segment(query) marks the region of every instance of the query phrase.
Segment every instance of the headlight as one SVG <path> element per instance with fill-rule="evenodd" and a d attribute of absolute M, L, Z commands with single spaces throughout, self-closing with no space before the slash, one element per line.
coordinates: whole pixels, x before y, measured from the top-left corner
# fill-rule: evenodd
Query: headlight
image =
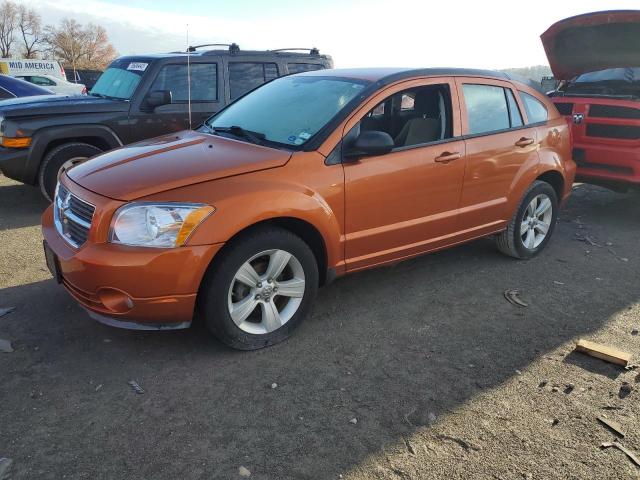
<path fill-rule="evenodd" d="M 211 206 L 199 204 L 168 203 L 164 204 L 132 203 L 122 207 L 115 213 L 110 230 L 109 241 L 113 243 L 135 246 L 171 248 L 183 245 L 199 224 L 211 214 L 215 209 Z"/>

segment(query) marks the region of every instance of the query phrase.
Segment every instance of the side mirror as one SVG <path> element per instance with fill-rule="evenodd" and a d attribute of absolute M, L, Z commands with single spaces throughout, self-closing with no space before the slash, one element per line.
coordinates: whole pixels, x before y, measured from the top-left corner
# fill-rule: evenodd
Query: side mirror
<path fill-rule="evenodd" d="M 145 98 L 144 102 L 146 107 L 152 110 L 160 106 L 170 104 L 172 103 L 172 95 L 170 90 L 154 90 L 149 93 Z"/>
<path fill-rule="evenodd" d="M 380 131 L 364 131 L 349 145 L 347 147 L 344 153 L 344 157 L 353 159 L 358 157 L 380 155 L 391 152 L 395 146 L 392 138 L 388 133 Z"/>

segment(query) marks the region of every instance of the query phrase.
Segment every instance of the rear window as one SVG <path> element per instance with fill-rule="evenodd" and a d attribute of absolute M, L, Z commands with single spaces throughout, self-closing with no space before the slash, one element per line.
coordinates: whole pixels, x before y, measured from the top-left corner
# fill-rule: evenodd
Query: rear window
<path fill-rule="evenodd" d="M 468 126 L 469 134 L 478 134 L 507 129 L 510 128 L 510 124 L 509 111 L 507 106 L 507 102 L 503 88 L 498 86 L 474 84 L 463 84 L 463 90 L 468 119 Z"/>
<path fill-rule="evenodd" d="M 528 123 L 534 123 L 545 122 L 548 118 L 548 113 L 545 105 L 533 96 L 524 92 L 520 92 L 528 119 Z"/>
<path fill-rule="evenodd" d="M 319 64 L 303 63 L 287 63 L 287 67 L 290 74 L 294 74 L 309 71 L 313 71 L 320 70 L 324 68 L 324 66 Z"/>
<path fill-rule="evenodd" d="M 263 84 L 278 77 L 278 69 L 276 63 L 231 62 L 229 66 L 230 100 L 234 100 Z"/>

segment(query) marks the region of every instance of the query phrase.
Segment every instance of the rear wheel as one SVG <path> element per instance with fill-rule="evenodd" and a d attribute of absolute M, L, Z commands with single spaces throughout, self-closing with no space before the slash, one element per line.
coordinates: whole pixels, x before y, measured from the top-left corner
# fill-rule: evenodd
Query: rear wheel
<path fill-rule="evenodd" d="M 199 303 L 206 325 L 222 342 L 236 349 L 251 350 L 269 346 L 286 339 L 309 313 L 318 288 L 318 269 L 314 255 L 307 244 L 291 232 L 273 227 L 268 227 L 256 231 L 230 244 L 222 253 L 220 261 L 214 263 L 203 284 L 200 294 Z"/>
<path fill-rule="evenodd" d="M 545 182 L 535 181 L 525 194 L 516 212 L 508 224 L 508 228 L 497 236 L 497 245 L 499 250 L 505 254 L 520 259 L 532 258 L 545 248 L 554 230 L 557 219 L 558 205 L 556 193 L 552 186 Z"/>
<path fill-rule="evenodd" d="M 54 148 L 45 156 L 40 168 L 39 183 L 42 194 L 50 201 L 52 201 L 57 183 L 60 176 L 67 170 L 80 163 L 81 163 L 94 156 L 102 153 L 102 150 L 92 145 L 84 143 L 67 143 Z"/>

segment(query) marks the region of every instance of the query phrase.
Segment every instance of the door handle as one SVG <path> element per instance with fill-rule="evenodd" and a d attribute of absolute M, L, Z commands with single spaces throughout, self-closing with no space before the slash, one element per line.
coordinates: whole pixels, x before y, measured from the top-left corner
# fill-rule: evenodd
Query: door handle
<path fill-rule="evenodd" d="M 516 146 L 521 147 L 525 147 L 533 144 L 535 139 L 531 138 L 522 137 L 521 139 L 516 142 L 515 143 Z"/>
<path fill-rule="evenodd" d="M 452 161 L 456 160 L 462 157 L 462 154 L 458 152 L 452 152 L 454 153 L 447 152 L 443 152 L 442 154 L 434 159 L 435 162 L 440 163 L 448 163 Z"/>

